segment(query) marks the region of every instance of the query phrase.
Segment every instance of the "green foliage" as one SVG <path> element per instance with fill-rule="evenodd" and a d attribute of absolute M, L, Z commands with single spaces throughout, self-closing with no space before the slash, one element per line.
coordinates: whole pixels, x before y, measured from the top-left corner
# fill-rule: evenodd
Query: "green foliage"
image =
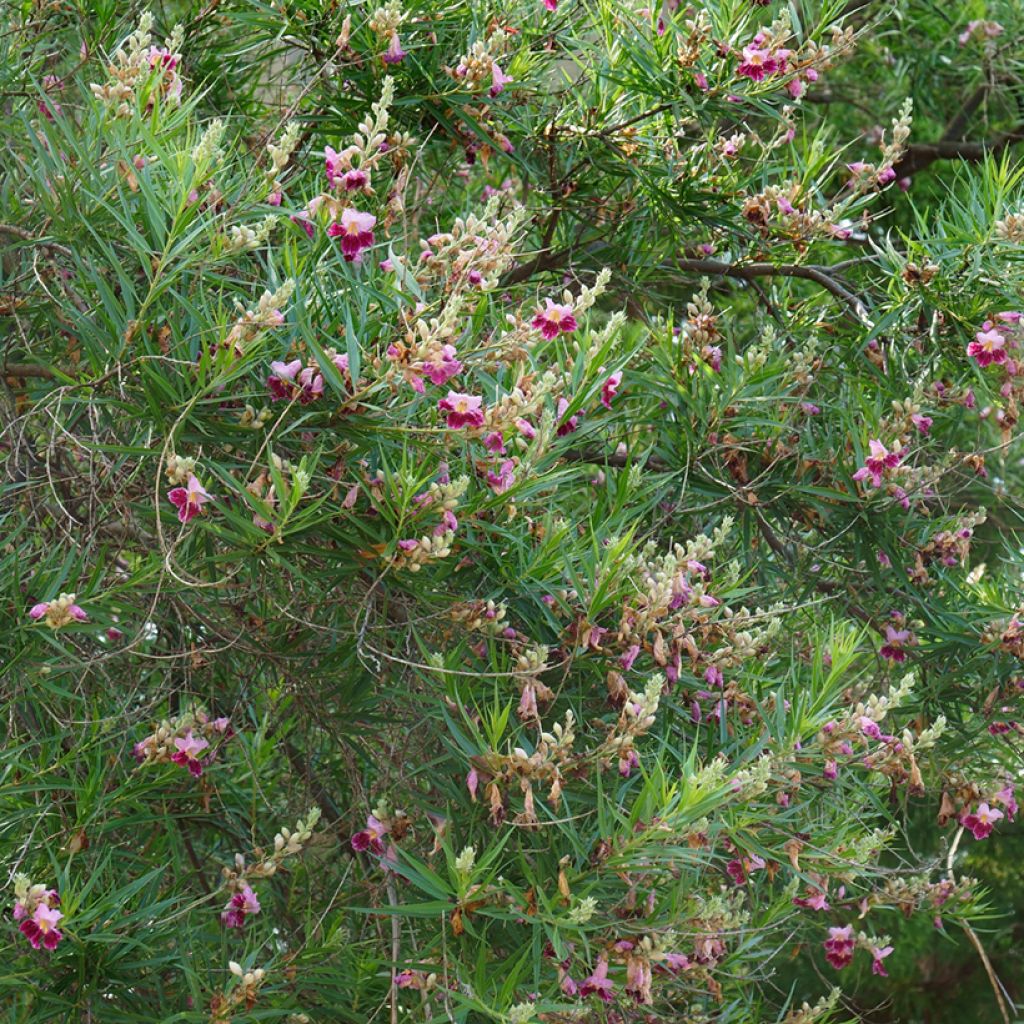
<path fill-rule="evenodd" d="M 714 0 L 655 11 L 619 3 L 432 4 L 224 3 L 8 5 L 0 43 L 5 145 L 0 183 L 0 624 L 3 630 L 0 864 L 10 882 L 1 942 L 0 1002 L 11 1022 L 496 1021 L 836 1022 L 1013 1019 L 1020 980 L 1013 785 L 1020 771 L 1021 535 L 1018 354 L 1023 277 L 1024 173 L 1018 161 L 1022 16 L 1015 3 Z"/>

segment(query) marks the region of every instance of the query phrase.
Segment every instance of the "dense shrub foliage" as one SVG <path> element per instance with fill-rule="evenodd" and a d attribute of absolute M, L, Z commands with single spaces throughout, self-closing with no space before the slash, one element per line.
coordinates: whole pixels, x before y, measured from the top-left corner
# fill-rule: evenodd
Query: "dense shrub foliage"
<path fill-rule="evenodd" d="M 1023 636 L 1019 421 L 1024 382 L 1024 171 L 1019 164 L 1023 14 L 1015 0 L 937 4 L 921 0 L 668 0 L 659 10 L 611 0 L 201 3 L 57 3 L 9 3 L 0 37 L 4 140 L 0 208 L 0 480 L 4 751 L 0 773 L 0 864 L 5 884 L 0 1003 L 9 1022 L 787 1022 L 1015 1019 L 1016 781 L 1020 771 Z"/>

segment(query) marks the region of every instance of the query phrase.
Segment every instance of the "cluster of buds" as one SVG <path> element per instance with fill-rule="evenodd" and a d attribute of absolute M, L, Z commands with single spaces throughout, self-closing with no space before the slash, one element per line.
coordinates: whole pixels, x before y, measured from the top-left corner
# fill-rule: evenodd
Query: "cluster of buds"
<path fill-rule="evenodd" d="M 985 509 L 979 509 L 962 516 L 951 528 L 941 530 L 932 535 L 925 544 L 914 552 L 914 566 L 908 569 L 909 578 L 915 583 L 922 585 L 930 582 L 927 566 L 937 564 L 947 568 L 966 565 L 970 555 L 971 542 L 975 529 L 985 522 L 987 515 Z"/>
<path fill-rule="evenodd" d="M 781 1024 L 822 1024 L 832 1018 L 832 1014 L 839 1002 L 842 991 L 838 988 L 833 988 L 827 996 L 823 996 L 813 1006 L 804 1000 L 800 1007 L 792 1008 L 783 1020 Z"/>
<path fill-rule="evenodd" d="M 514 675 L 521 688 L 521 696 L 517 711 L 518 716 L 525 721 L 539 722 L 538 702 L 546 703 L 554 699 L 554 692 L 539 678 L 548 668 L 549 649 L 543 645 L 535 644 L 521 650 L 516 657 Z"/>
<path fill-rule="evenodd" d="M 232 225 L 224 240 L 225 250 L 229 252 L 237 252 L 250 251 L 258 248 L 266 243 L 278 219 L 274 214 L 266 217 L 255 228 L 247 225 Z"/>
<path fill-rule="evenodd" d="M 283 187 L 280 179 L 288 165 L 300 139 L 300 127 L 298 121 L 291 121 L 287 124 L 279 142 L 269 141 L 266 146 L 271 162 L 271 167 L 267 173 L 267 186 L 269 190 L 267 201 L 270 205 L 279 206 L 282 200 Z"/>
<path fill-rule="evenodd" d="M 683 361 L 692 364 L 696 358 L 716 372 L 720 370 L 722 361 L 721 336 L 717 316 L 709 298 L 710 280 L 703 278 L 700 289 L 687 305 L 687 319 L 678 330 L 680 352 Z"/>
<path fill-rule="evenodd" d="M 109 78 L 104 85 L 94 83 L 89 86 L 93 95 L 115 110 L 117 116 L 129 116 L 137 97 L 136 90 L 152 77 L 156 84 L 156 90 L 145 95 L 151 105 L 154 93 L 166 102 L 177 104 L 181 99 L 182 83 L 177 71 L 184 34 L 182 26 L 176 25 L 162 48 L 152 44 L 153 16 L 147 11 L 141 17 L 137 28 L 115 52 L 107 69 Z"/>
<path fill-rule="evenodd" d="M 452 620 L 462 625 L 468 631 L 478 631 L 493 635 L 504 635 L 510 628 L 506 620 L 507 608 L 504 602 L 499 603 L 489 600 L 459 602 L 449 607 L 448 613 Z"/>
<path fill-rule="evenodd" d="M 451 554 L 455 537 L 455 530 L 445 529 L 441 534 L 425 535 L 417 539 L 412 538 L 399 540 L 396 551 L 391 562 L 393 568 L 397 570 L 405 569 L 411 572 L 418 572 L 427 564 L 446 558 Z"/>
<path fill-rule="evenodd" d="M 277 328 L 284 324 L 282 308 L 286 306 L 294 291 L 295 282 L 289 279 L 274 292 L 264 291 L 254 310 L 247 310 L 240 303 L 236 303 L 239 315 L 223 342 L 223 346 L 237 356 L 241 356 L 249 345 L 253 341 L 265 330 Z"/>
<path fill-rule="evenodd" d="M 287 860 L 300 854 L 311 839 L 321 813 L 318 807 L 313 807 L 303 819 L 299 819 L 293 831 L 283 827 L 274 837 L 273 850 L 269 853 L 256 846 L 252 852 L 252 863 L 248 863 L 244 855 L 236 853 L 233 867 L 222 867 L 223 887 L 231 894 L 221 916 L 221 920 L 227 927 L 240 928 L 244 926 L 246 917 L 260 912 L 260 903 L 251 886 L 253 880 L 273 877 Z"/>
<path fill-rule="evenodd" d="M 387 46 L 380 58 L 387 64 L 398 64 L 406 55 L 400 41 L 399 30 L 406 17 L 399 0 L 390 0 L 386 4 L 374 10 L 368 22 L 368 28 Z"/>
<path fill-rule="evenodd" d="M 996 221 L 994 225 L 995 234 L 1000 239 L 1015 245 L 1024 244 L 1024 214 L 1018 213 L 1010 213 L 1001 219 Z"/>
<path fill-rule="evenodd" d="M 506 794 L 518 789 L 523 794 L 523 809 L 515 817 L 516 823 L 527 826 L 536 825 L 537 819 L 535 806 L 534 787 L 538 785 L 548 787 L 547 799 L 556 810 L 561 797 L 564 768 L 572 761 L 575 737 L 573 712 L 567 710 L 563 724 L 555 723 L 549 731 L 541 731 L 540 741 L 531 755 L 518 746 L 507 755 L 492 751 L 471 758 L 472 766 L 466 781 L 472 800 L 476 802 L 479 784 L 483 782 L 492 822 L 496 825 L 504 821 L 506 816 Z"/>
<path fill-rule="evenodd" d="M 86 613 L 76 602 L 76 595 L 72 593 L 61 593 L 57 598 L 47 602 L 40 602 L 33 605 L 28 612 L 30 618 L 35 621 L 43 620 L 50 629 L 57 629 L 76 622 L 88 622 L 88 617 Z"/>
<path fill-rule="evenodd" d="M 380 98 L 372 103 L 370 111 L 359 124 L 348 145 L 339 152 L 329 146 L 325 147 L 325 169 L 328 186 L 333 194 L 324 198 L 332 204 L 332 220 L 336 220 L 342 208 L 347 205 L 345 197 L 354 194 L 374 195 L 371 180 L 374 169 L 391 151 L 387 131 L 390 118 L 389 109 L 394 97 L 393 79 L 388 76 L 383 79 Z"/>
<path fill-rule="evenodd" d="M 649 731 L 654 725 L 665 681 L 664 676 L 655 674 L 647 683 L 643 692 L 629 691 L 622 705 L 617 722 L 599 751 L 603 764 L 615 761 L 620 775 L 627 777 L 641 764 L 634 745 L 637 739 Z"/>
<path fill-rule="evenodd" d="M 235 961 L 230 961 L 228 966 L 231 974 L 237 979 L 237 983 L 222 993 L 215 993 L 211 1000 L 211 1024 L 229 1024 L 239 1012 L 249 1012 L 255 1007 L 259 991 L 265 980 L 266 974 L 262 968 L 246 970 Z"/>
<path fill-rule="evenodd" d="M 174 719 L 162 721 L 151 734 L 134 745 L 133 753 L 139 764 L 162 764 L 173 763 L 185 768 L 195 777 L 201 776 L 204 768 L 213 762 L 217 752 L 211 745 L 219 740 L 229 739 L 233 734 L 228 717 L 210 718 L 204 710 L 200 708 L 185 713 Z"/>
<path fill-rule="evenodd" d="M 848 186 L 856 193 L 862 193 L 872 189 L 882 187 L 892 182 L 896 178 L 895 166 L 904 154 L 912 123 L 912 101 L 908 98 L 903 104 L 897 117 L 893 120 L 889 140 L 883 138 L 880 144 L 881 158 L 877 164 L 858 161 L 846 165 L 851 174 Z"/>
<path fill-rule="evenodd" d="M 455 69 L 447 69 L 448 73 L 457 80 L 463 82 L 471 91 L 486 88 L 490 97 L 495 98 L 503 91 L 505 86 L 513 80 L 503 72 L 498 63 L 498 59 L 504 50 L 508 36 L 504 29 L 496 29 L 484 40 L 477 40 L 459 62 Z"/>
<path fill-rule="evenodd" d="M 15 901 L 12 913 L 13 919 L 19 923 L 19 930 L 35 949 L 44 948 L 49 951 L 55 950 L 64 935 L 56 926 L 64 916 L 58 908 L 61 901 L 55 889 L 49 889 L 41 884 L 32 884 L 29 878 L 23 874 L 16 874 L 14 878 Z"/>
<path fill-rule="evenodd" d="M 698 10 L 685 20 L 677 51 L 677 59 L 680 66 L 684 68 L 691 68 L 696 64 L 706 43 L 711 35 L 712 27 L 708 13 L 703 10 Z"/>
<path fill-rule="evenodd" d="M 186 483 L 195 473 L 197 466 L 197 460 L 192 457 L 187 457 L 172 453 L 167 459 L 165 465 L 165 474 L 169 483 L 174 486 L 180 486 Z"/>
<path fill-rule="evenodd" d="M 435 234 L 419 241 L 421 252 L 415 275 L 422 287 L 438 283 L 445 293 L 469 290 L 490 290 L 497 286 L 500 275 L 507 270 L 513 259 L 515 245 L 520 236 L 526 213 L 523 207 L 516 205 L 504 219 L 499 216 L 502 197 L 496 194 L 490 198 L 482 211 L 456 218 L 449 231 Z"/>
<path fill-rule="evenodd" d="M 944 879 L 934 882 L 923 876 L 889 876 L 879 890 L 869 894 L 861 903 L 862 914 L 877 906 L 897 908 L 908 919 L 914 912 L 923 908 L 938 911 L 969 900 L 977 883 L 973 878 L 963 877 L 956 881 Z M 941 920 L 937 915 L 936 923 L 941 925 Z"/>

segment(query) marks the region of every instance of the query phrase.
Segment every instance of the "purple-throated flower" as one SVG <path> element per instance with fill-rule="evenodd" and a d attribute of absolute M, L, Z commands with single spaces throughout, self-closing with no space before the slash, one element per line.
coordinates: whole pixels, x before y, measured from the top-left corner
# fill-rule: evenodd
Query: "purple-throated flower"
<path fill-rule="evenodd" d="M 178 517 L 181 523 L 187 523 L 201 512 L 203 504 L 211 497 L 201 484 L 195 475 L 191 473 L 185 486 L 172 489 L 168 494 L 168 499 L 178 510 Z"/>

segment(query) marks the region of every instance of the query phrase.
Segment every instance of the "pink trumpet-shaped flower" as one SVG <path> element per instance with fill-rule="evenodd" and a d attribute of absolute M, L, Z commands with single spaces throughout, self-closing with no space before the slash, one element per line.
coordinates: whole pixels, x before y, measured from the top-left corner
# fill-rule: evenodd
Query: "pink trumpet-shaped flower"
<path fill-rule="evenodd" d="M 556 337 L 560 333 L 569 333 L 576 330 L 578 326 L 571 306 L 567 304 L 556 304 L 548 297 L 545 309 L 538 310 L 531 323 L 533 327 L 539 330 L 545 339 L 550 340 Z"/>
<path fill-rule="evenodd" d="M 190 728 L 183 736 L 173 738 L 176 751 L 171 757 L 172 762 L 188 769 L 193 776 L 198 777 L 202 775 L 203 765 L 196 755 L 209 747 L 209 743 L 204 737 L 196 737 Z"/>
<path fill-rule="evenodd" d="M 211 497 L 200 483 L 196 476 L 193 474 L 189 476 L 186 486 L 172 489 L 168 494 L 168 499 L 178 510 L 178 518 L 183 523 L 187 523 L 202 511 L 202 507 Z"/>
<path fill-rule="evenodd" d="M 342 211 L 339 222 L 329 225 L 328 234 L 332 237 L 338 237 L 344 259 L 350 262 L 358 262 L 361 258 L 361 253 L 375 243 L 373 229 L 376 223 L 376 216 L 350 207 Z"/>
<path fill-rule="evenodd" d="M 450 391 L 446 397 L 438 401 L 438 409 L 447 414 L 446 420 L 447 426 L 451 429 L 459 429 L 465 427 L 477 428 L 483 425 L 484 419 L 484 412 L 482 408 L 482 401 L 480 397 Z"/>

